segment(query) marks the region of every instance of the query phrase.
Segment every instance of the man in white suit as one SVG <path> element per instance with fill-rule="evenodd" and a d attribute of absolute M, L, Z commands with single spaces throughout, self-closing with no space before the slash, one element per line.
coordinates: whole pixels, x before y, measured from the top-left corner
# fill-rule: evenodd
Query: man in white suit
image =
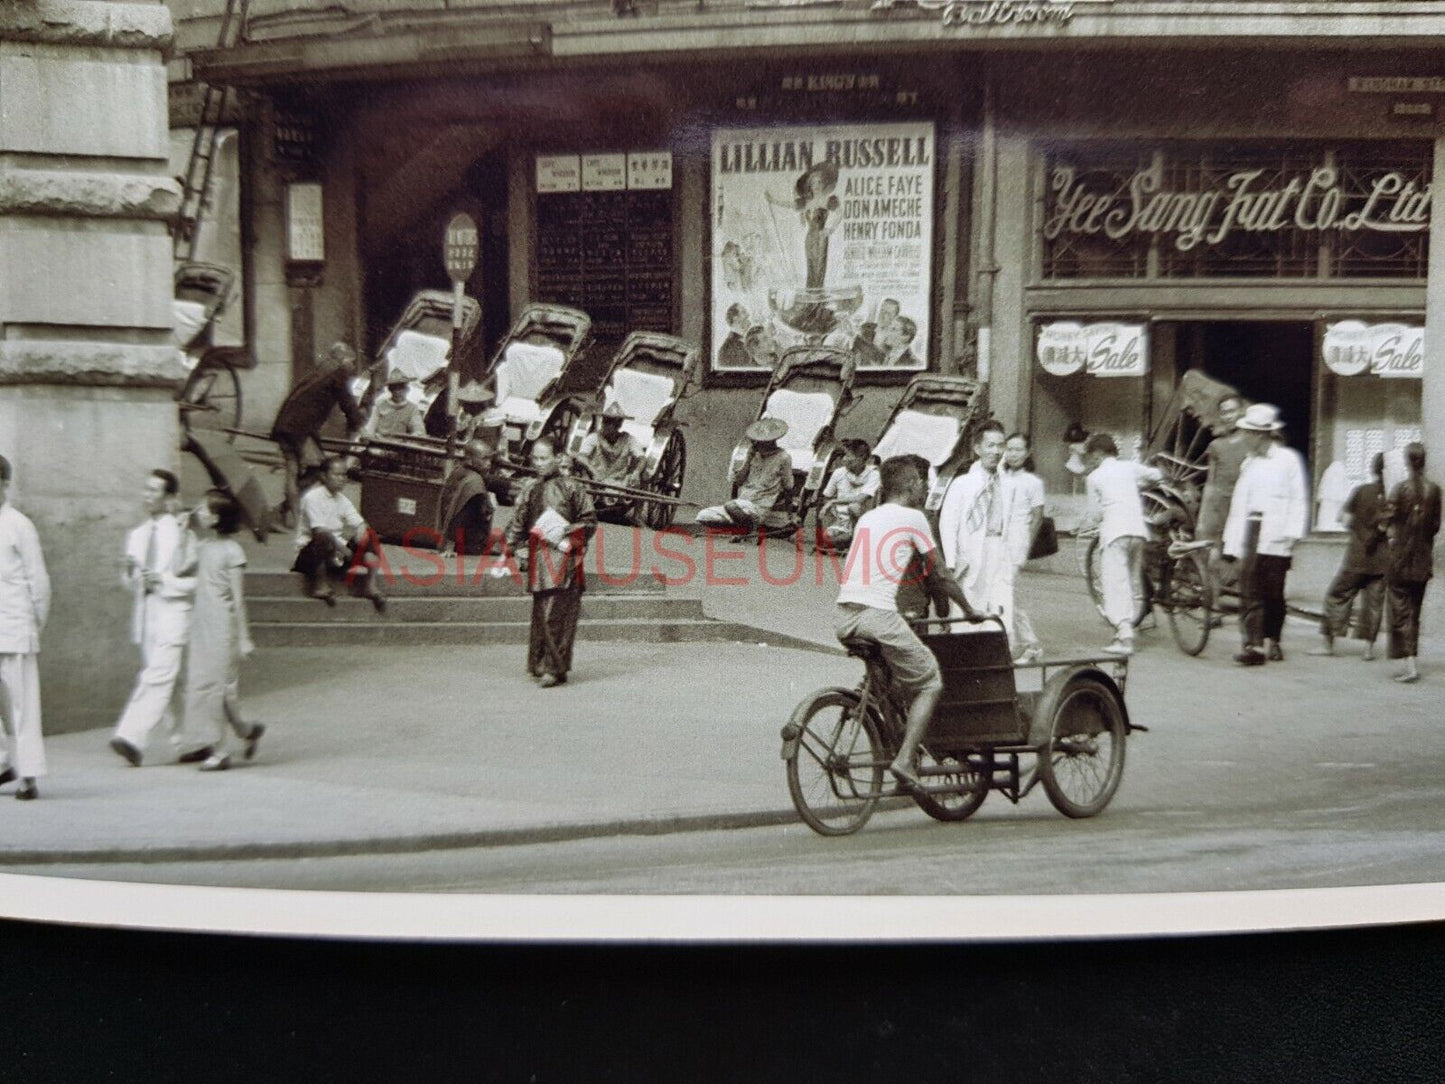
<path fill-rule="evenodd" d="M 1240 585 L 1242 598 L 1243 651 L 1234 658 L 1242 666 L 1257 666 L 1284 658 L 1279 642 L 1285 616 L 1285 584 L 1294 545 L 1308 533 L 1310 507 L 1305 465 L 1298 453 L 1275 440 L 1282 427 L 1277 407 L 1259 402 L 1249 407 L 1235 427 L 1245 435 L 1250 450 L 1235 487 L 1222 539 L 1224 557 L 1241 559 Z"/>
<path fill-rule="evenodd" d="M 162 722 L 183 763 L 206 759 L 210 749 L 184 750 L 171 703 L 188 635 L 195 588 L 194 561 L 188 557 L 184 527 L 173 511 L 180 483 L 170 471 L 156 469 L 146 480 L 144 503 L 149 518 L 129 533 L 126 545 L 124 582 L 133 592 L 132 640 L 141 647 L 143 666 L 109 746 L 132 766 L 140 766 L 150 734 Z"/>
<path fill-rule="evenodd" d="M 22 782 L 15 796 L 23 801 L 39 797 L 35 779 L 47 772 L 42 738 L 40 690 L 38 667 L 39 638 L 50 609 L 50 585 L 37 534 L 31 521 L 6 501 L 11 474 L 10 462 L 0 455 L 0 725 L 0 733 L 8 734 L 9 742 L 0 742 L 0 786 L 19 777 Z"/>
<path fill-rule="evenodd" d="M 945 562 L 973 605 L 981 612 L 1001 615 L 1005 629 L 1013 629 L 1014 590 L 1017 570 L 1028 550 L 1029 510 L 1009 475 L 999 469 L 1005 445 L 1005 432 L 999 421 L 985 421 L 973 438 L 975 459 L 969 470 L 951 481 L 942 501 L 939 524 L 939 543 Z"/>

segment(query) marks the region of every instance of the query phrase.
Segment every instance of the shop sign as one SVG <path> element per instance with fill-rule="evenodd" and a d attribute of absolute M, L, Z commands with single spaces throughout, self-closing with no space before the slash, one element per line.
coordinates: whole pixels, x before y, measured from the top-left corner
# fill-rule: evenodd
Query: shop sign
<path fill-rule="evenodd" d="M 717 370 L 768 370 L 789 346 L 814 343 L 857 351 L 860 369 L 923 370 L 928 363 L 936 143 L 932 122 L 715 129 L 712 148 L 712 356 Z"/>
<path fill-rule="evenodd" d="M 1218 174 L 1196 171 L 1191 182 L 1168 189 L 1162 154 L 1151 166 L 1133 173 L 1121 186 L 1095 187 L 1070 164 L 1053 167 L 1042 235 L 1051 242 L 1065 235 L 1102 237 L 1121 242 L 1142 235 L 1170 239 L 1179 251 L 1187 252 L 1199 245 L 1217 246 L 1236 233 L 1275 234 L 1299 231 L 1318 233 L 1326 231 L 1416 234 L 1429 229 L 1431 183 L 1393 170 L 1365 178 L 1362 188 L 1347 189 L 1341 169 L 1325 164 L 1291 175 L 1263 167 Z"/>
<path fill-rule="evenodd" d="M 1445 93 L 1445 77 L 1437 76 L 1353 76 L 1348 78 L 1348 91 L 1354 93 Z"/>
<path fill-rule="evenodd" d="M 1111 2 L 1113 0 L 914 0 L 909 6 L 926 11 L 939 11 L 944 27 L 985 26 L 1060 26 L 1071 22 L 1077 8 Z M 898 0 L 874 0 L 871 11 L 892 10 Z"/>
<path fill-rule="evenodd" d="M 579 191 L 581 186 L 581 173 L 579 155 L 562 155 L 560 156 L 538 156 L 536 160 L 536 177 L 537 193 L 542 194 Z"/>
<path fill-rule="evenodd" d="M 1350 320 L 1327 325 L 1322 345 L 1323 360 L 1328 368 L 1337 375 L 1354 376 L 1367 372 L 1385 378 L 1421 378 L 1423 374 L 1423 327 L 1392 323 L 1369 324 Z"/>
<path fill-rule="evenodd" d="M 625 190 L 627 186 L 627 156 L 623 154 L 582 155 L 581 164 L 581 186 L 583 191 L 608 191 Z"/>
<path fill-rule="evenodd" d="M 664 151 L 633 153 L 627 154 L 627 187 L 632 190 L 666 190 L 672 188 L 672 152 Z"/>
<path fill-rule="evenodd" d="M 1146 325 L 1111 322 L 1085 324 L 1069 321 L 1056 321 L 1040 326 L 1036 350 L 1039 365 L 1052 376 L 1068 376 L 1082 371 L 1097 377 L 1142 377 L 1147 371 L 1148 342 Z"/>

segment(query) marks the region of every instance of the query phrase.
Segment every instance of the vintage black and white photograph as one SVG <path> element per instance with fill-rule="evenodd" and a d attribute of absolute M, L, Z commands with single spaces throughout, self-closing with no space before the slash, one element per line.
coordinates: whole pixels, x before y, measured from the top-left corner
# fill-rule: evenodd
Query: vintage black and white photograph
<path fill-rule="evenodd" d="M 1417 890 L 1445 881 L 1445 603 L 1434 585 L 1445 458 L 1445 215 L 1432 184 L 1445 158 L 1445 0 L 0 0 L 0 877 L 108 884 L 119 909 L 143 885 L 486 896 L 524 921 L 542 897 L 684 897 L 675 914 L 726 926 L 713 898 L 1147 898 L 1286 890 Z M 1440 895 L 1412 897 L 1413 917 L 1443 917 Z"/>

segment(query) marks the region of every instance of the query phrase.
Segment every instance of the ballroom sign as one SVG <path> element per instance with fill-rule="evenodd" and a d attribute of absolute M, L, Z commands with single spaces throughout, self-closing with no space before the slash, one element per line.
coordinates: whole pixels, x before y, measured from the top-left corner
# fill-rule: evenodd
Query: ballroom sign
<path fill-rule="evenodd" d="M 1327 325 L 1322 345 L 1323 360 L 1331 371 L 1342 376 L 1353 376 L 1368 373 L 1387 378 L 1421 378 L 1423 374 L 1423 327 L 1394 323 L 1368 324 L 1360 321 L 1346 320 Z"/>
<path fill-rule="evenodd" d="M 1147 371 L 1148 344 L 1147 325 L 1110 322 L 1084 324 L 1070 321 L 1057 321 L 1040 325 L 1037 344 L 1037 358 L 1040 365 L 1050 375 L 1063 377 L 1083 372 L 1100 377 L 1142 377 Z"/>
<path fill-rule="evenodd" d="M 1291 231 L 1399 234 L 1421 234 L 1429 228 L 1431 183 L 1395 170 L 1382 170 L 1346 185 L 1344 171 L 1326 163 L 1292 174 L 1262 167 L 1215 173 L 1195 169 L 1176 174 L 1191 178 L 1187 183 L 1169 182 L 1161 155 L 1154 164 L 1122 178 L 1111 172 L 1081 172 L 1072 164 L 1057 163 L 1051 168 L 1042 233 L 1050 243 L 1067 236 L 1104 238 L 1121 242 L 1143 236 L 1167 241 L 1183 253 L 1202 246 L 1216 246 L 1237 234 L 1283 234 Z"/>

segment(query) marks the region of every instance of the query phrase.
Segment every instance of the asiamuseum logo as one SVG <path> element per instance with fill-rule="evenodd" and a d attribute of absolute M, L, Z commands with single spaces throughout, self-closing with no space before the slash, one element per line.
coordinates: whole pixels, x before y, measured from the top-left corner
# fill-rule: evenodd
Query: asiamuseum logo
<path fill-rule="evenodd" d="M 878 11 L 905 8 L 940 12 L 943 26 L 998 26 L 1040 24 L 1062 25 L 1071 21 L 1077 9 L 1110 4 L 1114 0 L 875 0 L 871 10 Z"/>

